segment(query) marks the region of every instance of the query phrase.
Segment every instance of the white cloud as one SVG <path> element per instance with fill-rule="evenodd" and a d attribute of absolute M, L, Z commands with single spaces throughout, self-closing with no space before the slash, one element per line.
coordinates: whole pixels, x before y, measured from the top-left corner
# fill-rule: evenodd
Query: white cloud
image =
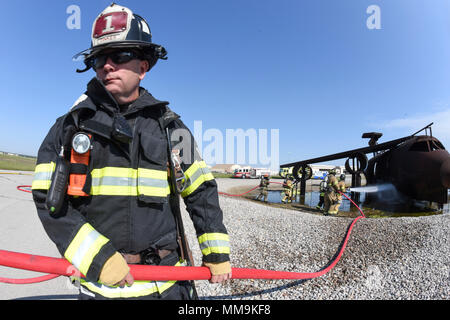
<path fill-rule="evenodd" d="M 433 136 L 440 140 L 448 150 L 450 147 L 450 108 L 443 111 L 438 111 L 438 112 L 412 116 L 408 118 L 403 118 L 391 120 L 385 122 L 384 127 L 388 129 L 402 128 L 410 130 L 412 134 L 430 123 L 433 123 L 432 127 L 432 132 Z"/>

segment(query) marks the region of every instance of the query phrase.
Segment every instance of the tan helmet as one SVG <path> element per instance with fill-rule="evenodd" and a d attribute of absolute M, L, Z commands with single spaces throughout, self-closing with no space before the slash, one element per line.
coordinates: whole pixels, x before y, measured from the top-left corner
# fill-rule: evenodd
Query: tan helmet
<path fill-rule="evenodd" d="M 88 70 L 92 67 L 92 58 L 105 49 L 116 48 L 125 48 L 136 49 L 141 53 L 143 58 L 149 62 L 149 70 L 155 65 L 158 59 L 166 59 L 167 51 L 160 45 L 152 43 L 152 35 L 148 23 L 140 16 L 134 13 L 128 8 L 113 3 L 98 15 L 93 24 L 91 36 L 91 48 L 85 50 L 75 55 L 72 59 L 77 60 L 82 56 L 87 67 L 82 70 L 77 70 L 77 72 L 84 72 Z"/>

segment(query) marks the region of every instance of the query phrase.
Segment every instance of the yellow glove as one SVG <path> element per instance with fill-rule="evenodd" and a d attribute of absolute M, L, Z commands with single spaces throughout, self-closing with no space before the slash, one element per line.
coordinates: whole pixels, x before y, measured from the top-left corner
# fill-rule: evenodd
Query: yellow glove
<path fill-rule="evenodd" d="M 105 285 L 109 286 L 113 286 L 125 278 L 128 273 L 131 270 L 123 257 L 120 253 L 117 252 L 107 260 L 104 265 L 101 271 L 99 278 L 99 282 Z"/>
<path fill-rule="evenodd" d="M 219 275 L 231 273 L 231 265 L 229 261 L 224 261 L 226 262 L 220 262 L 216 263 L 210 262 L 203 262 L 203 265 L 209 268 L 212 275 Z"/>

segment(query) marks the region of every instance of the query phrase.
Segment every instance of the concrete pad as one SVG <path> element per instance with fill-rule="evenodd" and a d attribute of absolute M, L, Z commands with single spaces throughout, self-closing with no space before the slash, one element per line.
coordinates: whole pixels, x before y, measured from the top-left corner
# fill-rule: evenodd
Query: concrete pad
<path fill-rule="evenodd" d="M 18 185 L 31 185 L 32 181 L 32 173 L 28 172 L 20 172 L 0 170 L 0 249 L 5 250 L 40 255 L 55 257 L 61 257 L 56 247 L 47 235 L 38 217 L 31 193 L 24 192 L 17 189 Z M 67 277 L 59 277 L 49 281 L 33 284 L 10 284 L 0 283 L 0 299 L 4 300 L 15 299 L 76 299 L 78 295 L 78 289 L 71 285 Z M 28 278 L 40 276 L 44 274 L 28 271 L 0 266 L 0 278 Z"/>

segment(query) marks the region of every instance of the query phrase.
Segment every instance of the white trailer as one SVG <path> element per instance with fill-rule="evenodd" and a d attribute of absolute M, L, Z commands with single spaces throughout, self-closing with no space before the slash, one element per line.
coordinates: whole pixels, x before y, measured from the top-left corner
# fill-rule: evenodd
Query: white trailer
<path fill-rule="evenodd" d="M 250 172 L 250 178 L 260 178 L 266 174 L 271 175 L 271 173 L 270 169 L 266 168 L 252 168 Z"/>

